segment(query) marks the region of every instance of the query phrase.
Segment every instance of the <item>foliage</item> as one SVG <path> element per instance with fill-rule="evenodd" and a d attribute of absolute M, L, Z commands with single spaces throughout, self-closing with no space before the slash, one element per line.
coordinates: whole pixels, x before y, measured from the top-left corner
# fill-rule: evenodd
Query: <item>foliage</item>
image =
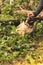
<path fill-rule="evenodd" d="M 0 14 L 0 61 L 6 61 L 4 60 L 9 61 L 17 58 L 21 58 L 21 57 L 25 59 L 32 65 L 32 64 L 35 65 L 34 60 L 36 62 L 40 62 L 41 61 L 42 63 L 43 59 L 43 49 L 42 51 L 43 47 L 43 22 L 42 20 L 39 24 L 39 22 L 37 23 L 36 21 L 34 25 L 35 27 L 34 31 L 30 34 L 25 34 L 25 36 L 23 37 L 18 34 L 17 34 L 15 30 L 16 30 L 16 26 L 13 24 L 14 25 L 10 24 L 13 22 L 11 21 L 8 22 L 7 20 L 19 20 L 21 22 L 26 19 L 27 15 L 25 14 L 20 14 L 16 13 L 12 15 L 11 12 L 12 10 L 16 10 L 14 11 L 19 10 L 19 6 L 23 7 L 24 9 L 28 9 L 29 11 L 28 5 L 29 7 L 28 2 L 29 4 L 29 0 L 14 0 L 14 1 L 11 6 L 8 2 L 4 1 L 3 5 L 2 6 L 2 14 Z M 39 1 L 35 0 L 35 4 L 33 4 L 32 8 L 31 6 L 32 10 L 35 10 L 37 5 L 36 3 L 37 3 L 40 1 L 38 0 Z M 33 41 L 38 41 L 39 43 L 38 44 Z"/>

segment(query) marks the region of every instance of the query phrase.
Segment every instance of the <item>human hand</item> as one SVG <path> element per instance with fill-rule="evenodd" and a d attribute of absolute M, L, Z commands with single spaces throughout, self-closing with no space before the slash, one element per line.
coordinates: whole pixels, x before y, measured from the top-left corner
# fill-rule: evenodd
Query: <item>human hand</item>
<path fill-rule="evenodd" d="M 29 14 L 27 15 L 28 17 L 27 16 L 28 20 L 35 16 L 33 12 L 31 11 L 27 13 Z"/>

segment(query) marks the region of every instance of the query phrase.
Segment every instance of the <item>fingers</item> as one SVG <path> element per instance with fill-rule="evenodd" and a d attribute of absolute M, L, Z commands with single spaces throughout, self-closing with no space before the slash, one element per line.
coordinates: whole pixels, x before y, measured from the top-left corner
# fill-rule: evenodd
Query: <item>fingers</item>
<path fill-rule="evenodd" d="M 33 12 L 31 10 L 28 14 L 28 19 L 29 19 L 34 16 Z"/>

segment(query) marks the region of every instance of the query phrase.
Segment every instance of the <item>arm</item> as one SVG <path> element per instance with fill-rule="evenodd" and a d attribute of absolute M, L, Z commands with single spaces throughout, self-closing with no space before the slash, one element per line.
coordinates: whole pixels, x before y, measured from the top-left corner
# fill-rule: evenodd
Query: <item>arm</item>
<path fill-rule="evenodd" d="M 33 12 L 36 17 L 39 13 L 40 13 L 43 8 L 43 0 L 41 0 L 38 7 L 37 6 L 37 10 L 34 12 Z"/>

